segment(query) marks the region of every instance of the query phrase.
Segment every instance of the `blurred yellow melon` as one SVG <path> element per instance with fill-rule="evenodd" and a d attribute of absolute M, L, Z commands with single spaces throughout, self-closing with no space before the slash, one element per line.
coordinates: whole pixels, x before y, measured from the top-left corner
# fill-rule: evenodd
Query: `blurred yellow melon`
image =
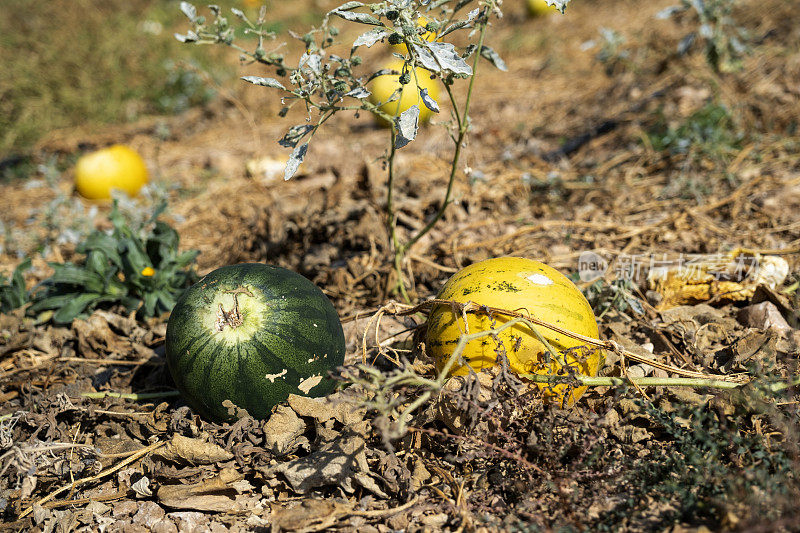
<path fill-rule="evenodd" d="M 546 0 L 526 0 L 527 9 L 529 17 L 538 17 L 555 13 L 560 11 L 556 7 L 547 4 Z"/>
<path fill-rule="evenodd" d="M 142 186 L 148 182 L 148 172 L 144 160 L 136 151 L 126 145 L 116 145 L 103 149 L 81 156 L 75 166 L 75 188 L 80 195 L 90 200 L 103 200 L 111 198 L 111 191 L 116 189 L 124 192 L 133 197 L 137 195 Z"/>
<path fill-rule="evenodd" d="M 420 35 L 420 38 L 425 41 L 432 42 L 436 40 L 436 32 L 426 31 Z M 429 19 L 424 16 L 419 16 L 417 20 L 417 26 L 421 28 L 425 28 L 430 21 Z M 407 47 L 405 43 L 399 43 L 401 44 L 391 45 L 397 52 L 405 54 L 407 51 Z"/>
<path fill-rule="evenodd" d="M 402 86 L 399 81 L 399 74 L 388 74 L 379 76 L 372 80 L 368 87 L 371 93 L 369 99 L 374 104 L 379 105 L 380 111 L 391 116 L 397 116 L 417 103 L 420 110 L 419 123 L 422 124 L 428 121 L 434 113 L 423 103 L 418 91 L 426 88 L 430 97 L 439 103 L 439 85 L 436 80 L 430 78 L 430 72 L 417 66 L 415 72 L 410 72 L 410 82 Z M 381 68 L 402 72 L 404 64 L 403 60 L 395 59 Z M 394 92 L 402 88 L 399 100 L 389 101 Z M 376 116 L 380 122 L 385 123 L 377 114 Z"/>

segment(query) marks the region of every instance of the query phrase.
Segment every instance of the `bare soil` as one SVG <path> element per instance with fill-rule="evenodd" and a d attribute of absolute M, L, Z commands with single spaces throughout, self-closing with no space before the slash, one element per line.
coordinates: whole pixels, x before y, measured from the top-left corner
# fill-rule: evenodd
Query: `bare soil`
<path fill-rule="evenodd" d="M 204 531 L 669 530 L 798 530 L 798 410 L 794 387 L 775 392 L 759 382 L 796 377 L 799 333 L 800 171 L 800 15 L 789 1 L 740 2 L 733 15 L 753 36 L 754 49 L 737 73 L 713 73 L 700 46 L 679 57 L 676 44 L 693 26 L 688 16 L 673 22 L 654 17 L 672 2 L 575 2 L 567 16 L 527 20 L 521 5 L 507 2 L 507 15 L 491 29 L 489 40 L 509 65 L 506 73 L 482 63 L 472 110 L 472 127 L 454 194 L 443 220 L 411 250 L 404 266 L 414 302 L 432 298 L 455 270 L 488 257 L 515 255 L 541 260 L 568 274 L 577 272 L 579 255 L 590 250 L 610 261 L 605 281 L 611 282 L 634 257 L 641 268 L 621 301 L 613 292 L 588 292 L 598 311 L 602 335 L 630 351 L 678 368 L 725 376 L 748 373 L 757 380 L 739 390 L 594 387 L 569 411 L 542 402 L 539 391 L 504 373 L 456 382 L 412 418 L 408 434 L 394 439 L 391 419 L 358 403 L 376 395 L 367 385 L 352 386 L 319 403 L 293 397 L 269 422 L 243 418 L 233 424 L 215 424 L 197 417 L 176 396 L 148 401 L 82 397 L 89 392 L 144 393 L 172 389 L 164 363 L 166 316 L 143 323 L 110 308 L 65 327 L 36 323 L 21 310 L 0 316 L 0 528 L 14 530 Z M 182 249 L 198 249 L 200 274 L 226 264 L 259 260 L 295 269 L 324 289 L 345 321 L 349 368 L 361 360 L 362 335 L 376 309 L 397 297 L 385 228 L 386 179 L 381 160 L 389 134 L 367 116 L 338 118 L 316 136 L 299 176 L 291 180 L 247 171 L 248 161 L 288 156 L 274 141 L 303 116 L 277 117 L 279 103 L 263 88 L 235 86 L 206 108 L 101 131 L 57 131 L 39 144 L 40 161 L 66 160 L 89 147 L 125 142 L 140 150 L 170 197 L 167 218 L 180 231 Z M 725 295 L 664 310 L 643 276 L 656 260 L 725 252 L 739 248 L 786 259 L 790 273 L 784 284 L 733 302 Z M 8 274 L 19 261 L 18 252 L 46 251 L 35 258 L 29 284 L 48 276 L 47 262 L 75 259 L 74 244 L 57 239 L 79 206 L 102 227 L 108 205 L 90 206 L 72 197 L 69 170 L 53 181 L 19 181 L 0 184 L 0 209 L 5 227 L 23 228 L 26 239 L 2 250 L 0 269 Z M 432 125 L 397 155 L 400 237 L 407 237 L 434 215 L 444 196 L 452 144 L 444 128 Z M 627 39 L 618 62 L 598 62 L 602 27 L 615 29 Z M 433 378 L 433 366 L 410 334 L 395 340 L 396 349 L 412 347 L 410 369 Z M 688 124 L 706 128 L 683 149 L 653 143 Z M 409 318 L 383 318 L 380 339 L 418 324 Z M 611 353 L 601 375 L 624 376 L 625 361 Z M 627 360 L 633 375 L 677 376 Z M 756 304 L 783 318 L 786 328 L 757 317 Z M 387 373 L 394 368 L 371 344 L 368 352 Z M 727 109 L 730 120 L 702 118 L 715 106 Z M 399 391 L 410 401 L 420 390 Z M 380 51 L 372 50 L 366 59 L 380 61 Z"/>

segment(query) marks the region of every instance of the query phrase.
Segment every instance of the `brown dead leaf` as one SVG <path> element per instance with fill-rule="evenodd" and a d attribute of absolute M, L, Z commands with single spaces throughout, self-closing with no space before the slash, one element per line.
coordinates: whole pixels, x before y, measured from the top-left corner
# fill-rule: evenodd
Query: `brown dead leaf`
<path fill-rule="evenodd" d="M 423 485 L 430 479 L 431 475 L 429 471 L 426 468 L 422 459 L 417 457 L 414 462 L 413 470 L 411 476 L 409 488 L 412 493 L 415 493 L 420 490 Z"/>
<path fill-rule="evenodd" d="M 292 502 L 288 504 L 273 504 L 272 509 L 272 522 L 278 530 L 291 531 L 298 533 L 307 533 L 326 530 L 334 525 L 339 518 L 349 515 L 352 510 L 351 504 L 334 500 L 310 499 L 305 499 L 298 502 Z"/>
<path fill-rule="evenodd" d="M 351 404 L 344 402 L 339 394 L 335 394 L 320 398 L 313 398 L 297 395 L 290 395 L 288 399 L 289 406 L 300 416 L 309 417 L 314 419 L 318 422 L 325 422 L 331 419 L 334 419 L 346 426 L 354 425 L 362 421 L 366 411 L 364 408 L 357 409 Z"/>
<path fill-rule="evenodd" d="M 318 450 L 305 457 L 299 458 L 267 469 L 265 473 L 268 477 L 278 473 L 284 476 L 294 491 L 300 494 L 304 494 L 315 488 L 326 486 L 339 486 L 349 494 L 355 490 L 354 482 L 381 497 L 387 497 L 372 479 L 366 456 L 366 443 L 363 436 L 349 432 L 342 435 L 337 439 L 324 445 Z"/>
<path fill-rule="evenodd" d="M 175 434 L 168 443 L 155 453 L 168 461 L 183 462 L 194 465 L 201 464 L 212 464 L 221 461 L 226 461 L 233 458 L 233 454 L 227 451 L 216 444 L 210 443 L 198 438 L 191 438 Z"/>
<path fill-rule="evenodd" d="M 781 335 L 788 335 L 792 328 L 787 323 L 777 306 L 770 301 L 763 301 L 763 302 L 742 308 L 737 314 L 737 318 L 743 325 L 765 330 L 771 330 Z"/>
<path fill-rule="evenodd" d="M 770 332 L 765 333 L 757 330 L 751 330 L 745 335 L 718 353 L 718 359 L 722 362 L 721 369 L 726 372 L 739 371 L 745 371 L 748 362 L 755 359 L 768 366 L 775 363 L 777 354 L 776 349 L 776 344 L 777 338 L 775 334 Z"/>
<path fill-rule="evenodd" d="M 180 509 L 188 509 L 200 511 L 222 512 L 239 511 L 240 507 L 236 500 L 236 491 L 233 484 L 245 477 L 234 469 L 225 468 L 215 477 L 201 482 L 188 485 L 164 485 L 158 490 L 157 495 L 159 502 L 168 507 Z"/>
<path fill-rule="evenodd" d="M 265 438 L 265 447 L 277 456 L 282 456 L 294 451 L 303 444 L 308 444 L 308 440 L 302 437 L 306 429 L 306 425 L 303 421 L 292 408 L 284 405 L 279 405 L 264 426 Z"/>
<path fill-rule="evenodd" d="M 457 393 L 467 387 L 471 376 L 454 376 L 444 385 L 444 393 L 436 397 L 432 403 L 432 408 L 435 412 L 435 418 L 444 423 L 454 432 L 462 433 L 468 422 L 468 414 L 459 406 Z M 493 380 L 496 375 L 497 366 L 477 373 L 480 388 L 479 401 L 486 401 L 491 397 Z"/>
<path fill-rule="evenodd" d="M 32 321 L 25 319 L 25 308 L 20 308 L 7 313 L 0 313 L 0 356 L 17 351 L 18 350 L 30 346 L 33 337 L 32 326 Z"/>

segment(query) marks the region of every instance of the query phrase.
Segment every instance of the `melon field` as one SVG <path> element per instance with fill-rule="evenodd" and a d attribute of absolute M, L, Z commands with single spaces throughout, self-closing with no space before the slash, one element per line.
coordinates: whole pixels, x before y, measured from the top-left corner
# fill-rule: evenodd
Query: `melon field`
<path fill-rule="evenodd" d="M 475 531 L 799 531 L 800 523 L 800 11 L 795 0 L 580 0 L 545 2 L 518 0 L 337 2 L 224 0 L 218 7 L 170 0 L 9 2 L 0 18 L 0 505 L 0 531 L 214 531 L 372 532 Z"/>

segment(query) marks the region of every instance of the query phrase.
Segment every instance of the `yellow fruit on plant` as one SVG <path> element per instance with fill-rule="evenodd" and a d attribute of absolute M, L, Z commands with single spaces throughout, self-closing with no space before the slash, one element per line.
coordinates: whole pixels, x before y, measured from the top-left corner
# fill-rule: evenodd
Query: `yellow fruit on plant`
<path fill-rule="evenodd" d="M 586 337 L 599 338 L 599 331 L 592 309 L 585 297 L 572 282 L 558 271 L 540 262 L 524 258 L 500 257 L 479 262 L 464 268 L 452 276 L 436 298 L 463 303 L 472 302 L 476 304 L 522 313 Z M 475 371 L 495 366 L 499 351 L 505 353 L 512 371 L 519 374 L 565 374 L 560 364 L 553 360 L 548 364 L 546 348 L 526 323 L 519 323 L 505 329 L 495 338 L 487 336 L 468 342 L 462 354 L 463 360 Z M 468 313 L 466 328 L 461 314 L 448 305 L 440 304 L 433 308 L 428 319 L 426 345 L 427 353 L 435 358 L 440 373 L 452 355 L 462 333 L 473 333 L 495 329 L 513 318 L 506 315 L 496 315 L 491 318 L 483 313 Z M 604 357 L 602 351 L 589 348 L 564 351 L 584 345 L 581 341 L 541 326 L 535 328 L 560 355 L 563 361 L 581 375 L 596 376 Z M 552 386 L 541 384 L 546 396 L 565 406 L 570 406 L 585 392 L 586 387 L 574 387 L 564 384 Z M 453 375 L 466 375 L 470 369 L 457 363 L 450 370 Z"/>
<path fill-rule="evenodd" d="M 75 168 L 75 188 L 80 195 L 88 199 L 95 200 L 111 199 L 111 190 L 117 189 L 123 191 L 132 197 L 137 195 L 142 186 L 148 182 L 148 172 L 144 160 L 136 151 L 125 145 L 115 145 L 82 156 L 78 161 Z"/>
<path fill-rule="evenodd" d="M 551 14 L 559 11 L 556 7 L 547 4 L 546 0 L 526 0 L 527 10 L 530 17 L 538 17 Z"/>
<path fill-rule="evenodd" d="M 408 72 L 411 81 L 404 85 L 399 82 L 400 74 L 387 74 L 379 76 L 372 80 L 369 85 L 370 94 L 369 99 L 373 104 L 378 105 L 381 112 L 396 117 L 415 104 L 420 108 L 419 125 L 427 122 L 434 113 L 423 102 L 419 94 L 421 89 L 427 89 L 429 96 L 435 101 L 439 102 L 439 84 L 435 79 L 431 79 L 430 72 L 422 68 L 418 67 Z M 398 59 L 386 64 L 381 68 L 394 70 L 402 73 L 404 62 Z M 388 101 L 397 89 L 402 89 L 399 98 L 392 101 Z M 385 124 L 381 117 L 376 115 L 379 121 Z"/>

